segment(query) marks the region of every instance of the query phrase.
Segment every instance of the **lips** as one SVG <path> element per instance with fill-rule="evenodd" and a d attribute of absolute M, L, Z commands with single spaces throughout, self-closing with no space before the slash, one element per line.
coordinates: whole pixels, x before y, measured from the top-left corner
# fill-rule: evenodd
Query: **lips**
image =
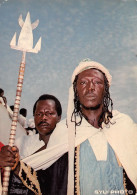
<path fill-rule="evenodd" d="M 38 126 L 44 127 L 48 127 L 49 125 L 49 124 L 45 122 L 41 122 Z"/>
<path fill-rule="evenodd" d="M 87 94 L 85 97 L 88 99 L 92 99 L 90 100 L 95 99 L 96 99 L 96 95 L 91 94 Z"/>
<path fill-rule="evenodd" d="M 50 125 L 46 124 L 41 124 L 41 126 L 46 126 L 46 127 Z"/>

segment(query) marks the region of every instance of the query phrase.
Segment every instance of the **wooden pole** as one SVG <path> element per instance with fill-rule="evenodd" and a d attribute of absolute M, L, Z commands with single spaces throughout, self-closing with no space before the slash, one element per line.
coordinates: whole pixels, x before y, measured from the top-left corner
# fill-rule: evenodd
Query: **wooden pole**
<path fill-rule="evenodd" d="M 25 70 L 25 66 L 26 52 L 24 51 L 23 50 L 22 59 L 20 64 L 19 73 L 17 87 L 15 100 L 14 107 L 13 115 L 12 119 L 10 135 L 9 140 L 9 146 L 11 146 L 11 148 L 14 144 L 16 135 L 16 130 L 18 118 L 19 109 L 20 105 L 21 96 L 23 84 L 24 74 Z M 5 167 L 4 169 L 3 186 L 2 191 L 2 195 L 8 195 L 8 190 L 9 182 L 11 167 Z"/>

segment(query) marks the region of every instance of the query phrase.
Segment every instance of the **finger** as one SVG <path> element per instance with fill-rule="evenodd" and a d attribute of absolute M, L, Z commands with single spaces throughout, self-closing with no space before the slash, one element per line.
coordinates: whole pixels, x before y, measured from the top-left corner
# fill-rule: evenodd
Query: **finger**
<path fill-rule="evenodd" d="M 3 161 L 4 164 L 4 162 L 7 163 L 15 163 L 16 161 L 14 157 L 13 159 L 10 155 L 10 157 L 5 157 Z"/>
<path fill-rule="evenodd" d="M 7 150 L 9 146 L 10 145 L 6 145 L 2 147 L 1 150 L 2 151 L 7 151 Z"/>
<path fill-rule="evenodd" d="M 16 146 L 12 146 L 11 148 L 10 146 L 6 149 L 11 153 L 9 154 L 10 153 L 6 153 L 11 156 L 11 154 L 13 158 L 15 158 L 16 152 L 18 152 L 18 150 Z"/>
<path fill-rule="evenodd" d="M 19 156 L 15 159 L 16 161 L 12 168 L 10 169 L 14 170 L 17 166 L 19 162 L 20 158 Z"/>
<path fill-rule="evenodd" d="M 11 148 L 13 152 L 18 152 L 19 151 L 17 147 L 15 146 L 14 146 Z"/>
<path fill-rule="evenodd" d="M 18 158 L 19 156 L 19 151 L 17 147 L 15 146 L 13 146 L 12 149 L 13 153 L 14 151 L 15 158 Z"/>
<path fill-rule="evenodd" d="M 2 168 L 7 167 L 12 167 L 16 164 L 12 162 L 5 162 L 2 164 L 1 165 Z"/>
<path fill-rule="evenodd" d="M 18 163 L 20 158 L 18 154 L 16 158 L 9 157 L 5 157 L 3 161 L 2 163 L 1 161 L 1 167 L 5 167 L 9 166 L 10 167 L 15 167 L 12 169 L 16 169 L 14 168 L 16 167 Z"/>
<path fill-rule="evenodd" d="M 12 147 L 8 145 L 7 145 L 3 147 L 2 146 L 1 152 L 6 154 L 7 155 L 12 154 L 14 157 L 14 152 L 12 151 Z"/>
<path fill-rule="evenodd" d="M 10 147 L 8 146 L 7 146 L 3 148 L 2 149 L 0 153 L 0 156 L 4 158 L 2 158 L 3 160 L 9 158 L 10 157 L 15 158 L 15 154 L 12 152 Z"/>

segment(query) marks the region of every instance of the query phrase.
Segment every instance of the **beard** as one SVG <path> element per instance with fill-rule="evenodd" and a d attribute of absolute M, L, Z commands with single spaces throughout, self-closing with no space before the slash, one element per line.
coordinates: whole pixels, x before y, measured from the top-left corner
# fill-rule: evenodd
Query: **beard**
<path fill-rule="evenodd" d="M 81 104 L 82 108 L 84 108 L 86 110 L 96 110 L 100 108 L 101 106 L 101 104 L 99 104 L 93 107 L 88 107 Z"/>

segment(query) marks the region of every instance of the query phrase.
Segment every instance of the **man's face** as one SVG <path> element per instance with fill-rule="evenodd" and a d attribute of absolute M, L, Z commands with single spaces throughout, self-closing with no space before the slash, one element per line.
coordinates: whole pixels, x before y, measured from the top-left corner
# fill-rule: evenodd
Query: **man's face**
<path fill-rule="evenodd" d="M 105 85 L 104 87 L 104 78 L 103 74 L 99 71 L 95 69 L 89 69 L 82 72 L 78 75 L 77 85 L 76 86 L 77 90 L 77 94 L 79 98 L 79 100 L 82 106 L 84 106 L 86 108 L 95 108 L 101 105 L 102 105 L 103 101 Z"/>
<path fill-rule="evenodd" d="M 56 125 L 60 120 L 61 117 L 60 116 L 59 117 L 55 108 L 55 102 L 52 100 L 40 100 L 36 105 L 36 111 L 35 109 L 34 119 L 36 128 L 38 131 L 40 135 L 47 135 L 51 133 L 52 133 L 52 132 L 56 126 Z"/>

